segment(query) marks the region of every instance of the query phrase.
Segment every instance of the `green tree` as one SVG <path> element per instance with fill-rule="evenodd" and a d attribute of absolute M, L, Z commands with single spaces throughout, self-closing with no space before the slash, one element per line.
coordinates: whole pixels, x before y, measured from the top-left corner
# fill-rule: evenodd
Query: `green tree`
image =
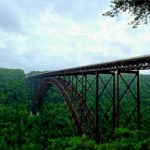
<path fill-rule="evenodd" d="M 145 24 L 149 23 L 148 22 L 149 17 L 150 19 L 150 0 L 115 0 L 111 1 L 111 6 L 110 4 L 111 10 L 106 12 L 104 15 L 113 17 L 116 16 L 122 12 L 127 12 L 131 15 L 135 17 L 134 18 L 133 21 L 128 24 L 134 25 L 133 26 L 133 28 L 136 28 L 142 21 Z"/>

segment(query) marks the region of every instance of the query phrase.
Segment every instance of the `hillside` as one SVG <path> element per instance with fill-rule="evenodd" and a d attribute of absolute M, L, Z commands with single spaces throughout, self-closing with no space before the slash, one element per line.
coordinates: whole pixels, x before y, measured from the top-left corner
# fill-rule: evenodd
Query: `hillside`
<path fill-rule="evenodd" d="M 150 139 L 149 135 L 145 134 L 144 128 L 140 131 L 131 131 L 127 129 L 119 129 L 115 131 L 114 136 L 117 140 L 108 139 L 109 143 L 98 145 L 93 141 L 88 139 L 89 138 L 85 135 L 79 138 L 76 134 L 74 126 L 71 120 L 70 115 L 66 106 L 63 102 L 62 98 L 55 88 L 51 88 L 48 93 L 45 97 L 45 102 L 41 110 L 41 114 L 38 116 L 31 115 L 30 111 L 30 107 L 28 89 L 26 84 L 25 75 L 24 71 L 19 69 L 8 69 L 0 68 L 0 149 L 5 150 L 40 150 L 47 149 L 45 150 L 58 149 L 66 149 L 70 150 L 87 149 L 105 149 L 106 147 L 109 149 L 126 149 L 130 147 L 130 149 L 146 149 L 150 148 Z M 150 118 L 149 119 L 150 107 L 150 75 L 141 75 L 140 78 L 141 96 L 142 108 L 142 112 L 145 123 L 148 127 Z"/>

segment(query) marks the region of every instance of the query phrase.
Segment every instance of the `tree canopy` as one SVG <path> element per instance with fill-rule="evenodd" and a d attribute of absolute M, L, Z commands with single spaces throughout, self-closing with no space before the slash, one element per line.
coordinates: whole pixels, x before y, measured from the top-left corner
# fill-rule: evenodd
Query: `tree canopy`
<path fill-rule="evenodd" d="M 149 137 L 150 129 L 150 115 L 150 75 L 140 75 L 141 103 L 141 121 L 142 125 L 141 130 L 132 130 L 125 128 L 118 128 L 112 133 L 109 127 L 110 127 L 107 121 L 103 121 L 103 126 L 101 123 L 101 129 L 105 130 L 106 135 L 107 139 L 102 143 L 98 145 L 90 138 L 84 133 L 81 137 L 77 136 L 76 132 L 75 127 L 71 119 L 71 116 L 63 99 L 63 98 L 55 87 L 51 87 L 51 88 L 47 93 L 44 98 L 44 102 L 40 110 L 40 115 L 32 115 L 31 111 L 30 96 L 29 91 L 26 80 L 26 75 L 23 70 L 17 69 L 10 69 L 0 68 L 0 150 L 84 150 L 105 150 L 103 149 L 112 150 L 112 149 L 119 150 L 124 150 L 128 149 L 133 150 L 150 149 L 150 135 Z M 124 110 L 127 114 L 131 115 L 130 112 L 132 99 L 129 94 L 123 99 L 120 102 L 124 108 L 119 110 Z M 102 110 L 107 109 L 106 105 L 110 105 L 111 102 L 107 95 L 107 90 L 103 98 L 101 96 L 101 106 L 100 104 Z M 89 90 L 87 93 L 87 103 L 89 107 L 93 105 L 92 100 L 95 104 L 94 98 L 91 95 L 92 91 Z M 133 76 L 131 75 L 130 77 L 126 75 L 125 79 L 128 84 L 131 81 Z M 101 75 L 104 81 L 107 81 L 108 75 Z M 91 76 L 87 79 L 90 84 L 93 80 L 93 77 Z M 120 79 L 120 86 L 124 89 L 125 85 Z M 125 120 L 127 116 L 121 115 L 121 121 Z M 136 120 L 136 116 L 133 116 L 133 119 Z M 107 115 L 111 115 L 107 111 Z M 36 71 L 31 73 L 37 73 Z M 124 92 L 120 90 L 120 93 Z M 133 107 L 134 111 L 136 109 Z M 101 83 L 101 87 L 103 86 Z M 109 86 L 108 90 L 110 90 Z M 106 127 L 108 130 L 107 132 Z"/>
<path fill-rule="evenodd" d="M 117 16 L 122 12 L 127 12 L 132 16 L 134 16 L 134 19 L 128 24 L 130 24 L 135 28 L 141 23 L 147 24 L 148 22 L 149 17 L 150 19 L 150 0 L 112 0 L 111 3 L 110 8 L 111 6 L 111 10 L 106 12 L 106 13 L 103 15 L 112 17 Z"/>

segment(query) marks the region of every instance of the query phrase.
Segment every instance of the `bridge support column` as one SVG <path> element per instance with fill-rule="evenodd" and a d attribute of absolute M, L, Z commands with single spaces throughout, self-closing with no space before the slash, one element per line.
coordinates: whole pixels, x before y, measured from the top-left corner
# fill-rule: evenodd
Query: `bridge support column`
<path fill-rule="evenodd" d="M 131 129 L 135 129 L 140 128 L 140 94 L 139 75 L 139 71 L 118 70 L 117 70 L 115 73 L 115 88 L 114 86 L 115 92 L 114 111 L 114 128 L 125 127 L 127 127 Z"/>
<path fill-rule="evenodd" d="M 114 109 L 114 128 L 118 128 L 119 126 L 119 72 L 118 69 L 115 73 L 115 80 L 113 81 L 115 81 L 114 85 L 116 86 L 114 86 L 115 90 L 115 94 Z"/>
<path fill-rule="evenodd" d="M 99 75 L 97 71 L 96 74 L 96 91 L 95 95 L 96 93 L 95 100 L 96 100 L 95 103 L 96 107 L 94 108 L 96 108 L 95 113 L 95 139 L 97 143 L 101 142 L 99 141 L 100 139 L 99 135 L 100 136 L 99 134 L 101 134 L 97 131 L 99 131 L 99 106 L 98 108 L 99 104 Z"/>
<path fill-rule="evenodd" d="M 140 117 L 141 119 L 140 110 L 140 90 L 139 77 L 139 71 L 137 71 L 137 119 L 138 117 L 137 124 L 137 128 L 140 129 L 141 127 L 141 122 Z"/>
<path fill-rule="evenodd" d="M 84 107 L 83 109 L 84 97 L 84 76 L 82 72 L 81 83 L 81 98 L 82 96 L 81 103 L 81 107 L 80 105 L 81 111 L 81 124 L 83 124 L 83 120 L 84 118 L 83 113 L 84 109 L 83 111 Z"/>

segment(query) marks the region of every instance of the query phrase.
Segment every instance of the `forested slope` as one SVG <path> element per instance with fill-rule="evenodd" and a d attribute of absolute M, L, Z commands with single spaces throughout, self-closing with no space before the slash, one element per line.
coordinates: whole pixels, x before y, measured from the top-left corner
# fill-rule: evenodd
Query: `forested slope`
<path fill-rule="evenodd" d="M 89 138 L 85 135 L 79 138 L 76 134 L 74 126 L 71 120 L 70 115 L 66 106 L 63 101 L 63 99 L 60 95 L 55 88 L 51 88 L 45 98 L 45 102 L 41 110 L 41 114 L 38 116 L 31 115 L 30 110 L 30 105 L 28 97 L 28 90 L 26 85 L 25 74 L 23 70 L 17 69 L 6 69 L 0 68 L 0 150 L 44 150 L 44 149 L 48 150 L 57 149 L 61 150 L 66 149 L 70 150 L 87 149 L 129 149 L 146 149 L 150 148 L 150 139 L 148 135 L 143 130 L 139 131 L 131 131 L 127 129 L 119 129 L 114 132 L 115 142 L 111 138 L 108 143 L 97 145 L 94 141 L 87 139 Z M 148 123 L 150 108 L 150 75 L 140 75 L 141 83 L 141 92 L 142 104 L 145 108 L 143 110 L 146 118 L 145 119 Z"/>

